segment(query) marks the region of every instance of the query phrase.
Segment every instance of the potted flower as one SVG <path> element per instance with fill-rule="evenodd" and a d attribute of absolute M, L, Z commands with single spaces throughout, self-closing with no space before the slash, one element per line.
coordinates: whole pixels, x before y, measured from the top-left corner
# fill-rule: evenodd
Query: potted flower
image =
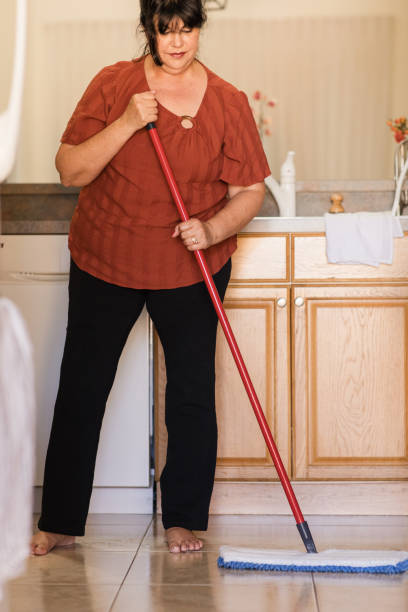
<path fill-rule="evenodd" d="M 400 143 L 408 137 L 408 123 L 406 117 L 400 117 L 393 120 L 389 120 L 385 123 L 387 123 L 394 135 L 394 138 L 397 143 Z"/>
<path fill-rule="evenodd" d="M 276 100 L 270 99 L 264 94 L 258 90 L 252 94 L 253 104 L 251 107 L 261 140 L 263 141 L 264 136 L 269 136 L 273 133 L 270 128 L 272 121 L 271 117 L 266 114 L 266 109 L 276 107 Z"/>

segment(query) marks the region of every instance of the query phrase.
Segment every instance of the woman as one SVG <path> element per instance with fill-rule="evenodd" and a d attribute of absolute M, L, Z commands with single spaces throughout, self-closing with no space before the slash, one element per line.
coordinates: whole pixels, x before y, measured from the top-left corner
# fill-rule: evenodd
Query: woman
<path fill-rule="evenodd" d="M 202 549 L 202 543 L 192 530 L 206 530 L 214 478 L 217 444 L 217 430 L 214 400 L 214 363 L 217 320 L 192 251 L 203 249 L 222 299 L 230 276 L 230 257 L 236 247 L 236 233 L 257 214 L 264 198 L 264 180 L 269 170 L 246 96 L 215 75 L 196 59 L 200 33 L 205 17 L 201 0 L 142 0 L 141 23 L 148 41 L 145 54 L 137 60 L 108 66 L 96 75 L 78 104 L 63 134 L 55 162 L 63 184 L 82 187 L 71 225 L 69 243 L 72 258 L 69 289 L 70 301 L 66 344 L 61 369 L 61 375 L 45 469 L 42 512 L 32 544 L 33 554 L 45 554 L 55 546 L 73 544 L 76 535 L 83 535 L 89 504 L 99 433 L 108 394 L 113 383 L 116 367 L 128 335 L 145 303 L 163 345 L 167 368 L 166 421 L 169 436 L 167 459 L 161 478 L 163 523 L 170 552 L 182 552 Z M 191 219 L 181 223 L 146 129 L 147 122 L 155 122 Z"/>

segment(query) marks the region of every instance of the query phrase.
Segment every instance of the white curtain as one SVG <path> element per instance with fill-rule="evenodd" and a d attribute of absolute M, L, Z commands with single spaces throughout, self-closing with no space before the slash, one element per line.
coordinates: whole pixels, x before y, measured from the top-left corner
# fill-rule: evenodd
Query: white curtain
<path fill-rule="evenodd" d="M 34 444 L 35 416 L 34 383 L 32 349 L 21 315 L 11 301 L 5 298 L 0 298 L 0 518 L 1 534 L 0 557 L 0 601 L 6 581 L 20 574 L 24 569 L 26 559 L 29 553 L 29 545 L 32 528 L 32 500 L 34 465 Z"/>

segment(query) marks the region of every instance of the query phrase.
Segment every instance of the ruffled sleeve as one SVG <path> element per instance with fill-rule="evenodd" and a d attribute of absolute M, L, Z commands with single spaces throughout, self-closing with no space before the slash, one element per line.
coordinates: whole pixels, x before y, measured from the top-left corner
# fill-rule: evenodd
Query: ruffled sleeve
<path fill-rule="evenodd" d="M 61 138 L 61 142 L 75 145 L 80 144 L 106 127 L 108 114 L 113 104 L 115 91 L 115 79 L 113 78 L 116 65 L 103 68 L 91 81 L 77 105 L 71 117 Z"/>
<path fill-rule="evenodd" d="M 232 103 L 227 103 L 225 113 L 225 134 L 223 148 L 223 166 L 220 179 L 231 185 L 248 186 L 262 181 L 271 174 L 260 138 L 256 124 L 245 93 L 241 91 L 233 95 Z"/>

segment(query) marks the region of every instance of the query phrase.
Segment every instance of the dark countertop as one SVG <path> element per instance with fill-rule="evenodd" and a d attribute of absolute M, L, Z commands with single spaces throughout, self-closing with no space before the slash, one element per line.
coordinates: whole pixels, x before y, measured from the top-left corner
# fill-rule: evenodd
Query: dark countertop
<path fill-rule="evenodd" d="M 70 223 L 77 201 L 80 189 L 76 187 L 65 187 L 59 184 L 37 183 L 33 184 L 12 183 L 0 185 L 1 234 L 68 234 Z M 278 210 L 273 199 L 270 195 L 265 201 L 262 211 L 262 216 L 277 216 Z"/>
<path fill-rule="evenodd" d="M 1 231 L 4 234 L 68 234 L 70 221 L 77 202 L 79 188 L 66 188 L 59 184 L 5 184 L 0 185 Z"/>
<path fill-rule="evenodd" d="M 0 234 L 67 234 L 80 189 L 76 187 L 65 187 L 60 184 L 36 183 L 32 184 L 18 183 L 5 183 L 0 186 L 0 203 L 1 217 Z M 346 187 L 341 191 L 344 196 L 343 204 L 347 213 L 359 210 L 385 210 L 392 207 L 393 192 L 388 185 L 382 184 L 376 189 L 373 183 L 371 192 L 357 185 L 353 185 L 349 192 Z M 307 189 L 306 185 L 296 195 L 296 204 L 297 216 L 321 216 L 331 207 L 330 197 L 334 191 L 329 184 L 324 186 L 324 190 L 314 188 Z M 259 217 L 278 217 L 278 208 L 271 194 L 267 192 Z"/>

